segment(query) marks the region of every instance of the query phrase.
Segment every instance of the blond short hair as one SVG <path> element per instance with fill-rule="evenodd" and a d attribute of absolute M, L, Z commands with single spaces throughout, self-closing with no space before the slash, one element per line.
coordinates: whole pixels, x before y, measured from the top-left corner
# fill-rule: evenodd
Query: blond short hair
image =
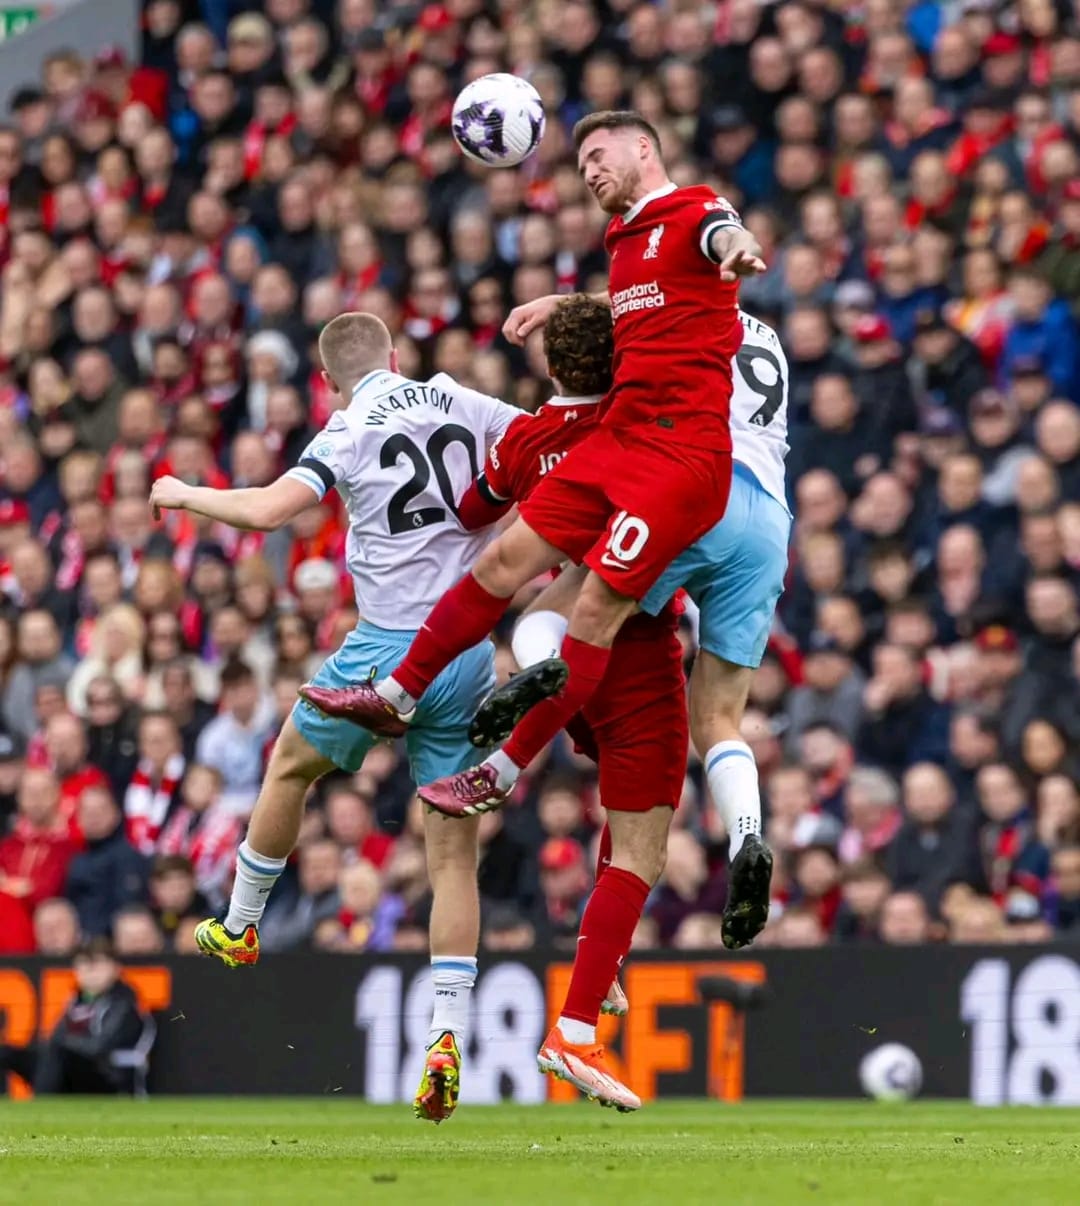
<path fill-rule="evenodd" d="M 348 392 L 370 371 L 389 368 L 392 345 L 390 333 L 384 322 L 372 313 L 348 312 L 331 320 L 322 331 L 319 340 L 319 351 L 324 369 L 341 392 Z"/>

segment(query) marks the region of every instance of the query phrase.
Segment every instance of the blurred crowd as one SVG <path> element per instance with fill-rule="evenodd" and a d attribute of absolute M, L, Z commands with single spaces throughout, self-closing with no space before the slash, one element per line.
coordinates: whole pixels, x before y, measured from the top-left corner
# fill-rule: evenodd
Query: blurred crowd
<path fill-rule="evenodd" d="M 290 465 L 335 404 L 320 381 L 314 343 L 323 323 L 348 307 L 376 312 L 392 327 L 406 374 L 442 371 L 531 410 L 548 395 L 538 340 L 519 352 L 499 335 L 508 307 L 548 292 L 604 288 L 603 218 L 579 180 L 567 132 L 590 109 L 632 106 L 657 124 L 676 181 L 709 183 L 736 203 L 763 246 L 770 271 L 743 286 L 743 305 L 782 332 L 791 365 L 791 491 L 797 516 L 788 587 L 744 725 L 761 770 L 768 838 L 778 853 L 773 920 L 760 943 L 1030 941 L 1080 933 L 1080 608 L 1080 4 L 1079 0 L 789 1 L 453 0 L 421 6 L 371 0 L 146 0 L 139 61 L 110 46 L 53 53 L 37 85 L 15 92 L 0 134 L 0 951 L 69 955 L 83 938 L 110 933 L 120 956 L 191 950 L 193 921 L 221 907 L 269 748 L 303 681 L 357 620 L 342 568 L 343 514 L 333 497 L 276 535 L 242 534 L 180 513 L 154 525 L 146 504 L 150 481 L 162 472 L 214 486 L 265 484 Z M 379 746 L 358 774 L 328 778 L 314 790 L 298 853 L 272 899 L 263 932 L 266 949 L 423 950 L 429 901 L 416 800 L 399 750 Z M 593 766 L 561 739 L 528 771 L 509 810 L 482 820 L 483 947 L 492 951 L 571 943 L 591 880 L 599 813 Z M 636 946 L 716 947 L 725 891 L 725 842 L 692 759 L 664 873 L 636 937 Z M 527 76 L 543 95 L 549 119 L 540 151 L 519 170 L 491 171 L 462 160 L 448 131 L 451 100 L 461 83 L 496 69 Z M 688 660 L 694 652 L 692 613 L 683 622 Z"/>

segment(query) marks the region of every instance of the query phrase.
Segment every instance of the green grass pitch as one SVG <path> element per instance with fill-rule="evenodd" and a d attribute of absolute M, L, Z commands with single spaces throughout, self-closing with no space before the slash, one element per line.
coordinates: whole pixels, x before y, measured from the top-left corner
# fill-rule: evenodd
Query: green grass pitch
<path fill-rule="evenodd" d="M 437 1206 L 574 1206 L 599 1202 L 607 1206 L 797 1206 L 801 1203 L 918 1206 L 982 1205 L 1059 1206 L 1080 1200 L 1080 1110 L 980 1109 L 963 1104 L 751 1103 L 733 1107 L 709 1102 L 654 1103 L 633 1116 L 620 1116 L 591 1105 L 462 1109 L 440 1129 L 414 1120 L 407 1107 L 376 1107 L 341 1099 L 160 1099 L 142 1102 L 83 1099 L 0 1104 L 0 1202 L 23 1206 L 101 1204 L 421 1203 Z"/>

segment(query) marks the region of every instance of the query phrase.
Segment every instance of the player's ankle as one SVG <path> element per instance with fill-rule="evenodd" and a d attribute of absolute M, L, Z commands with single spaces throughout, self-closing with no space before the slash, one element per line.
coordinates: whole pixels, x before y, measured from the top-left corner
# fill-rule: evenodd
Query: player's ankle
<path fill-rule="evenodd" d="M 392 675 L 391 675 L 375 684 L 375 690 L 378 695 L 396 709 L 398 713 L 403 715 L 413 710 L 417 704 L 415 698 L 400 685 Z"/>
<path fill-rule="evenodd" d="M 596 1042 L 596 1025 L 579 1020 L 560 1016 L 556 1024 L 564 1040 L 575 1045 L 589 1045 Z"/>

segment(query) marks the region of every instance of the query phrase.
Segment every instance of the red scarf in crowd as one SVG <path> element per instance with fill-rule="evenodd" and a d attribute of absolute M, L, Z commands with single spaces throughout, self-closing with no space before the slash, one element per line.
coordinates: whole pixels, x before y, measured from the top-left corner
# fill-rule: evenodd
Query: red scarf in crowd
<path fill-rule="evenodd" d="M 232 863 L 233 853 L 242 836 L 240 821 L 214 805 L 201 814 L 185 806 L 178 809 L 166 823 L 160 834 L 156 848 L 159 854 L 186 856 L 193 865 L 197 884 L 202 888 L 211 885 L 223 886 Z"/>
<path fill-rule="evenodd" d="M 288 137 L 297 127 L 297 117 L 290 112 L 277 127 L 271 130 L 264 123 L 253 121 L 246 127 L 243 140 L 244 158 L 244 175 L 247 180 L 255 179 L 261 171 L 262 158 L 268 138 L 272 136 Z"/>
<path fill-rule="evenodd" d="M 167 819 L 173 798 L 183 777 L 186 763 L 182 754 L 175 754 L 168 759 L 162 776 L 155 784 L 150 764 L 144 759 L 140 760 L 124 797 L 125 826 L 128 839 L 134 847 L 144 854 L 152 854 Z"/>

